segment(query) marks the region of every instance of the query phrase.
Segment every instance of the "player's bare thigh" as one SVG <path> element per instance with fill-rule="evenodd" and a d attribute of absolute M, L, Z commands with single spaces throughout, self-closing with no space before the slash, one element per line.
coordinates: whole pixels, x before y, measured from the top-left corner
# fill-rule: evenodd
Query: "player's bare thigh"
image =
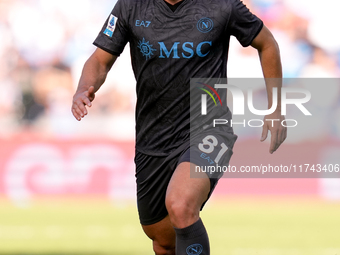
<path fill-rule="evenodd" d="M 177 167 L 171 179 L 167 189 L 166 198 L 166 205 L 170 218 L 172 225 L 177 228 L 184 228 L 191 225 L 196 222 L 199 218 L 199 214 L 202 204 L 207 200 L 210 190 L 210 181 L 206 174 L 204 173 L 200 176 L 193 178 L 190 175 L 190 168 L 194 170 L 196 165 L 189 162 L 181 162 Z"/>

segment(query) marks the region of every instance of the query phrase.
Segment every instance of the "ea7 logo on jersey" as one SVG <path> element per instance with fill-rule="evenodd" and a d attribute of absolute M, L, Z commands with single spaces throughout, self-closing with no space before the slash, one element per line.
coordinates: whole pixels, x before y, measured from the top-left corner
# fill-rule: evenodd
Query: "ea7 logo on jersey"
<path fill-rule="evenodd" d="M 104 34 L 110 37 L 114 36 L 113 35 L 114 29 L 115 31 L 116 24 L 118 20 L 118 18 L 111 14 L 109 20 L 108 19 L 108 24 L 104 32 Z"/>
<path fill-rule="evenodd" d="M 137 27 L 149 27 L 149 26 L 151 23 L 151 21 L 148 21 L 136 20 L 135 25 Z"/>

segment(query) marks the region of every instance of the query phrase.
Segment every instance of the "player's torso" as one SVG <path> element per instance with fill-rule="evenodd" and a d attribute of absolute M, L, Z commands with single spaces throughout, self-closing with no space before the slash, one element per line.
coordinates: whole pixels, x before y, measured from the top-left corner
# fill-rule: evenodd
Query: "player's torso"
<path fill-rule="evenodd" d="M 226 11 L 224 12 L 220 1 L 214 0 L 207 1 L 197 0 L 186 0 L 173 12 L 163 0 L 130 0 L 128 20 L 130 48 L 133 68 L 137 79 L 137 109 L 136 114 L 137 148 L 144 151 L 152 151 L 162 147 L 171 149 L 188 136 L 189 122 L 189 106 L 190 102 L 189 91 L 190 77 L 222 77 L 226 75 L 226 63 L 229 39 L 229 35 L 226 31 L 226 25 L 229 17 Z"/>
<path fill-rule="evenodd" d="M 229 37 L 226 31 L 226 26 L 228 19 L 228 13 L 224 12 L 221 3 L 226 1 L 209 0 L 208 1 L 192 0 L 186 0 L 173 12 L 163 0 L 145 0 L 141 1 L 131 1 L 136 3 L 131 6 L 129 18 L 130 39 L 130 43 L 133 65 L 138 74 L 146 69 L 150 63 L 171 69 L 171 65 L 177 65 L 176 70 L 186 70 L 188 74 L 192 76 L 203 75 L 203 69 L 207 75 L 215 70 L 210 70 L 218 64 L 226 53 L 229 41 Z M 201 67 L 200 65 L 208 61 L 211 62 L 209 66 Z"/>

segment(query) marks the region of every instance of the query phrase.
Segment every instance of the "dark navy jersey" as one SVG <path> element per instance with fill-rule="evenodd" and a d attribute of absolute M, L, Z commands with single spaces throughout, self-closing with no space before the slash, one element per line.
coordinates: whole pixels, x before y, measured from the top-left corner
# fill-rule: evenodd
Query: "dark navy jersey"
<path fill-rule="evenodd" d="M 136 128 L 136 149 L 143 153 L 151 155 L 167 155 L 189 138 L 190 118 L 189 108 L 190 102 L 189 88 L 190 78 L 203 78 L 208 77 L 221 78 L 226 77 L 227 72 L 226 68 L 230 36 L 234 35 L 244 47 L 250 45 L 252 41 L 260 31 L 263 25 L 262 21 L 250 12 L 240 0 L 186 0 L 173 12 L 163 0 L 118 0 L 113 10 L 94 43 L 98 47 L 114 55 L 119 55 L 123 50 L 125 46 L 129 41 L 133 69 L 137 83 Z"/>

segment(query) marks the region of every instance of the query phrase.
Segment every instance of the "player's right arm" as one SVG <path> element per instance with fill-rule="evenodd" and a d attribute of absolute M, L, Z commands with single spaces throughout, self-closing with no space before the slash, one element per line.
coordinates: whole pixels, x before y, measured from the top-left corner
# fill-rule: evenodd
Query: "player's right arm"
<path fill-rule="evenodd" d="M 77 89 L 73 97 L 72 108 L 72 112 L 75 118 L 79 121 L 88 114 L 86 106 L 91 107 L 96 93 L 104 82 L 109 71 L 116 60 L 117 56 L 111 54 L 99 48 L 98 47 L 95 51 L 85 63 Z"/>

